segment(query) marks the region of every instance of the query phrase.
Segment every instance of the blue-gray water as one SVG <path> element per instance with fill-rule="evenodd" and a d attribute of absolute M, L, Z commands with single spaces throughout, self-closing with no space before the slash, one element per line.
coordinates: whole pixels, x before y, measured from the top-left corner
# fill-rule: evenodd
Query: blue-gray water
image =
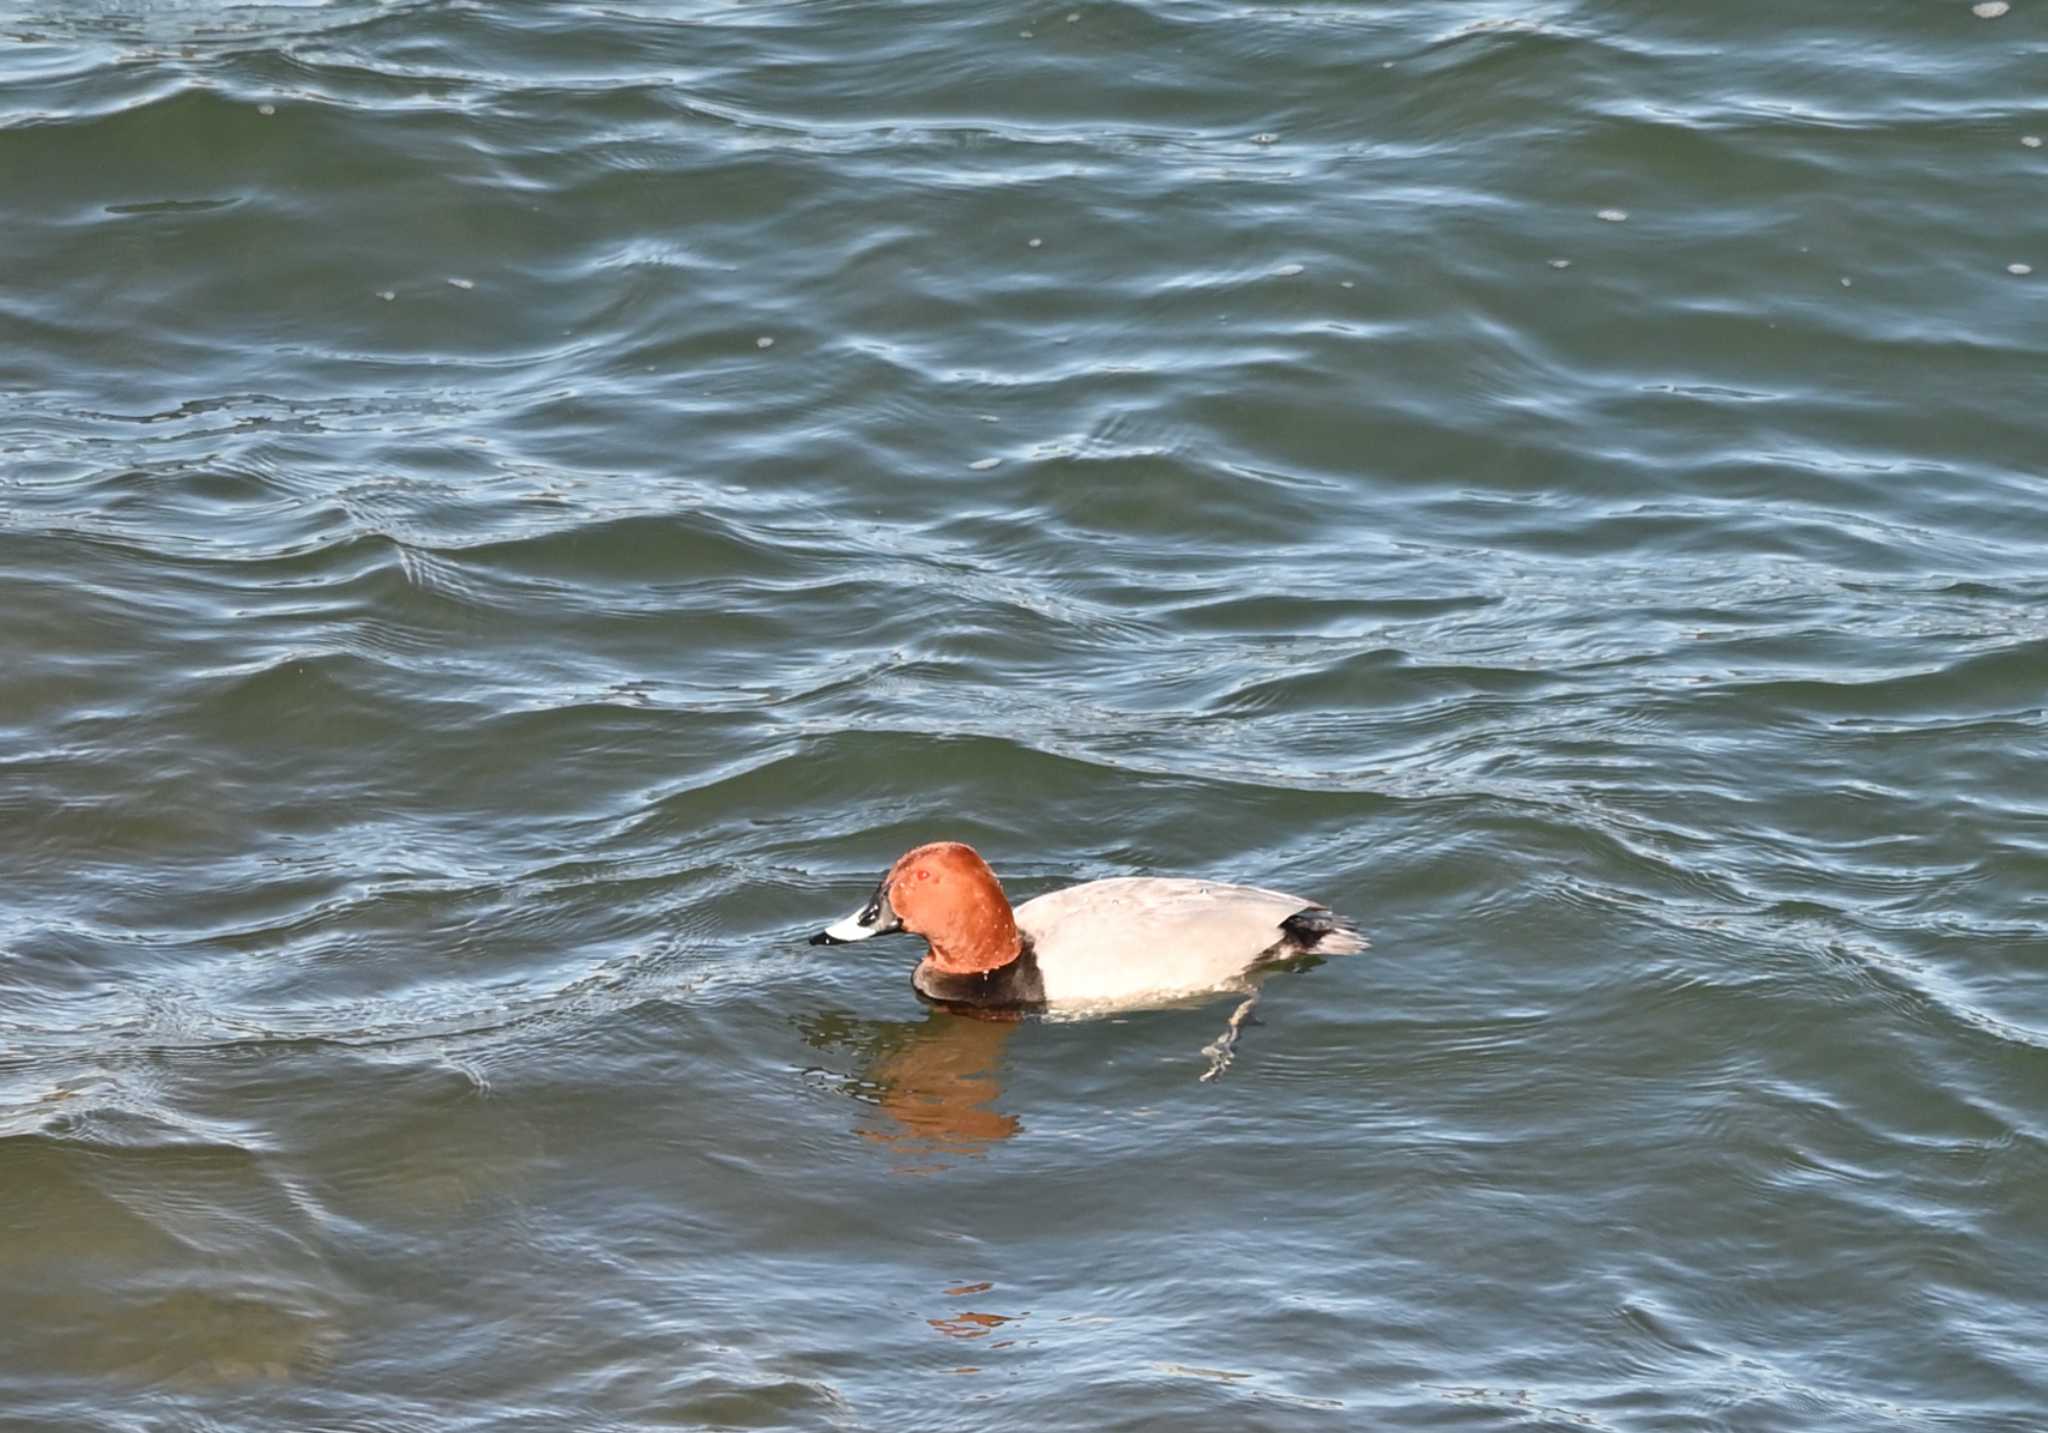
<path fill-rule="evenodd" d="M 41 3 L 0 5 L 0 1426 L 13 1430 L 1265 1429 L 2036 1430 L 2048 1423 L 2048 147 L 2048 6 L 1980 19 L 1965 3 L 1205 3 Z M 1357 915 L 1375 950 L 1277 979 L 1225 1078 L 1196 1081 L 1229 1001 L 1087 1023 L 990 1025 L 921 1009 L 904 943 L 808 949 L 905 846 L 940 835 L 975 841 L 1021 896 L 1108 873 L 1193 873 L 1290 887 Z"/>

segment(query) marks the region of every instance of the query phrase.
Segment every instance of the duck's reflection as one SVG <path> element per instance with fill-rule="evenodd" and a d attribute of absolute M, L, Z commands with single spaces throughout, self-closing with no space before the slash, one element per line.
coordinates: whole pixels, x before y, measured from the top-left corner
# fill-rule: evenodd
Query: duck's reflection
<path fill-rule="evenodd" d="M 853 1054 L 854 1069 L 815 1072 L 837 1076 L 843 1089 L 869 1107 L 855 1131 L 863 1137 L 913 1156 L 976 1155 L 1022 1129 L 1018 1119 L 993 1107 L 1001 1094 L 999 1059 L 1016 1022 L 958 1014 L 932 1007 L 917 1021 L 874 1021 L 832 1011 L 797 1017 L 801 1036 L 815 1049 Z"/>

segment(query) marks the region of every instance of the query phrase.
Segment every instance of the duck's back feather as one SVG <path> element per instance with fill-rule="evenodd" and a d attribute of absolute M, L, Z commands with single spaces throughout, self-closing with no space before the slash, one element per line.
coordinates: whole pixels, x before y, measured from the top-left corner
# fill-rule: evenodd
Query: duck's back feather
<path fill-rule="evenodd" d="M 1318 903 L 1269 889 L 1182 878 L 1128 877 L 1092 882 L 1037 897 L 1016 908 L 1016 924 L 1033 940 L 1047 1004 L 1118 1003 L 1237 987 L 1263 961 L 1299 952 L 1346 953 L 1365 948 L 1365 942 L 1343 921 Z"/>

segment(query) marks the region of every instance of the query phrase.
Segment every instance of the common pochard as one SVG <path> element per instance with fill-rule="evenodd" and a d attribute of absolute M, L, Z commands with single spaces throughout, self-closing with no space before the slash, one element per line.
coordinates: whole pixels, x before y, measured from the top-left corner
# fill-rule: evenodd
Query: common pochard
<path fill-rule="evenodd" d="M 1212 991 L 1243 990 L 1259 967 L 1299 955 L 1353 953 L 1368 946 L 1351 922 L 1315 901 L 1261 888 L 1185 878 L 1127 877 L 1094 881 L 1039 896 L 1013 910 L 994 872 L 970 845 L 937 841 L 911 850 L 893 864 L 862 909 L 809 938 L 814 946 L 845 943 L 901 932 L 923 937 L 929 946 L 912 979 L 917 992 L 938 1004 L 999 1010 L 1026 1010 L 1066 1006 L 1133 1006 Z"/>

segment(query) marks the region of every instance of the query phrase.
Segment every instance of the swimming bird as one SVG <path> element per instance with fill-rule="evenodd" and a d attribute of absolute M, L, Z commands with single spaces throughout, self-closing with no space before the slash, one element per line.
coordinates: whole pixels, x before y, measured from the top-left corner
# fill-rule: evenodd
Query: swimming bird
<path fill-rule="evenodd" d="M 1045 894 L 1012 909 L 994 872 L 970 845 L 942 840 L 916 847 L 894 862 L 862 909 L 809 938 L 812 945 L 833 945 L 901 932 L 923 937 L 929 946 L 912 979 L 918 995 L 936 1004 L 988 1011 L 1025 1011 L 1066 1007 L 1133 1007 L 1201 993 L 1244 990 L 1260 968 L 1296 956 L 1353 953 L 1368 946 L 1353 924 L 1318 902 L 1267 889 L 1187 878 L 1125 877 L 1094 881 Z"/>

